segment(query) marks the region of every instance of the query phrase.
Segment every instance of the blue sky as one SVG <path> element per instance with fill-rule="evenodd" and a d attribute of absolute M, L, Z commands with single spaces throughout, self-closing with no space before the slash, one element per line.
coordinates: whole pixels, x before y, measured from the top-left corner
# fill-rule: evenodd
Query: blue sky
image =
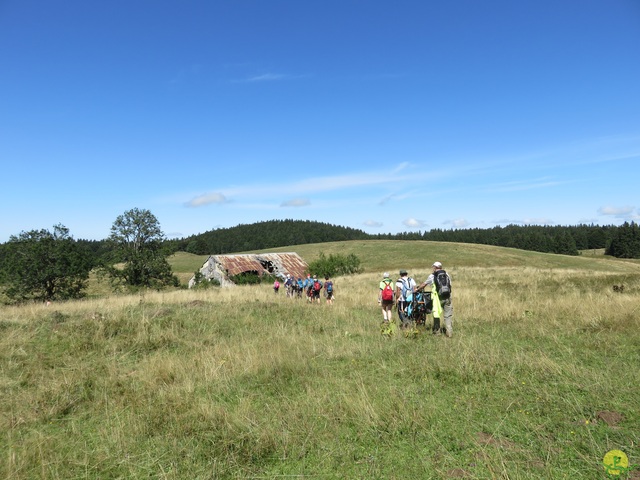
<path fill-rule="evenodd" d="M 315 220 L 379 233 L 518 224 L 574 225 L 579 223 L 614 224 L 640 219 L 640 4 L 637 0 L 467 0 L 451 1 L 307 0 L 66 1 L 0 0 L 0 161 L 2 168 L 0 243 L 23 231 L 66 225 L 75 238 L 106 239 L 117 216 L 135 207 L 152 211 L 168 237 L 183 237 L 213 229 L 275 219 Z"/>

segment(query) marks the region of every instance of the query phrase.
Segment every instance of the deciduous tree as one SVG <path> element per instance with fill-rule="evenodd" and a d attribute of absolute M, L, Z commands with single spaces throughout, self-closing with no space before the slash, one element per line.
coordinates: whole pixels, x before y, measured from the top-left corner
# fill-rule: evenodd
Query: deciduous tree
<path fill-rule="evenodd" d="M 92 263 L 87 251 L 80 247 L 69 234 L 69 229 L 61 224 L 54 226 L 53 232 L 44 229 L 22 232 L 16 236 L 12 236 L 4 247 L 2 276 L 6 287 L 5 294 L 10 298 L 17 301 L 32 300 L 44 301 L 77 298 L 83 297 Z"/>
<path fill-rule="evenodd" d="M 114 260 L 120 264 L 107 267 L 107 271 L 114 279 L 122 281 L 126 285 L 134 287 L 152 287 L 156 288 L 169 285 L 179 285 L 178 279 L 173 274 L 167 259 L 168 252 L 161 247 L 165 238 L 158 220 L 149 210 L 134 208 L 117 217 L 112 226 L 109 239 L 113 244 L 115 256 Z"/>

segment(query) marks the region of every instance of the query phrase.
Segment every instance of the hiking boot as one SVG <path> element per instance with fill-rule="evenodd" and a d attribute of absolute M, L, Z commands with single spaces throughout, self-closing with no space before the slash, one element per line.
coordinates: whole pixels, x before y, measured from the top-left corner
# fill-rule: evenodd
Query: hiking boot
<path fill-rule="evenodd" d="M 449 338 L 453 337 L 452 336 L 452 332 L 451 331 L 447 331 L 446 333 L 446 337 Z"/>

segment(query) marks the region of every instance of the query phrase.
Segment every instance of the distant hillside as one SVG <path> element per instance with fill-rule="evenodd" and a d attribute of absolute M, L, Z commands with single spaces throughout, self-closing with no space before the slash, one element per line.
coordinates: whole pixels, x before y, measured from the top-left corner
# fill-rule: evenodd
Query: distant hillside
<path fill-rule="evenodd" d="M 461 229 L 420 231 L 371 235 L 361 230 L 312 221 L 292 220 L 272 220 L 210 231 L 178 240 L 171 240 L 167 242 L 173 251 L 182 251 L 199 255 L 232 253 L 282 247 L 289 245 L 298 245 L 355 240 L 420 240 L 480 244 L 514 248 L 531 251 L 579 256 L 580 251 L 608 248 L 607 253 L 617 257 L 640 258 L 640 234 L 635 224 L 626 224 L 622 227 L 590 225 L 564 226 L 512 225 L 487 229 Z"/>
<path fill-rule="evenodd" d="M 440 261 L 444 264 L 446 269 L 456 272 L 468 267 L 477 268 L 527 268 L 551 270 L 556 269 L 566 269 L 578 271 L 605 272 L 624 274 L 640 274 L 640 261 L 634 260 L 618 259 L 591 252 L 578 256 L 562 255 L 528 251 L 512 248 L 450 242 L 391 240 L 357 240 L 353 241 L 327 242 L 320 244 L 291 245 L 263 250 L 260 252 L 296 252 L 308 263 L 315 261 L 321 253 L 326 255 L 337 254 L 347 255 L 354 254 L 360 259 L 364 273 L 381 273 L 388 270 L 395 276 L 401 268 L 409 270 L 410 274 L 429 273 L 433 262 Z M 195 271 L 201 267 L 207 256 L 178 252 L 170 257 L 169 261 L 175 272 L 185 284 Z M 256 249 L 252 253 L 259 253 Z"/>
<path fill-rule="evenodd" d="M 233 227 L 214 230 L 175 241 L 175 251 L 183 251 L 199 255 L 232 253 L 241 251 L 260 250 L 288 245 L 300 245 L 314 243 L 367 239 L 371 238 L 368 234 L 361 230 L 312 221 L 290 220 L 273 220 L 251 224 L 244 224 Z"/>

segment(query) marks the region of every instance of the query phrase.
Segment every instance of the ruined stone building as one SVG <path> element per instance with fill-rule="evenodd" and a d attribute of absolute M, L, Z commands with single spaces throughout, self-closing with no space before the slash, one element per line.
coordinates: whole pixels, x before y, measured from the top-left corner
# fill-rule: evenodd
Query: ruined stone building
<path fill-rule="evenodd" d="M 285 280 L 287 273 L 296 278 L 304 278 L 308 270 L 308 266 L 297 253 L 265 253 L 261 254 L 210 255 L 199 270 L 206 280 L 216 279 L 222 286 L 230 286 L 234 285 L 230 278 L 236 275 L 247 272 L 262 275 L 273 275 Z M 189 289 L 195 285 L 195 276 L 189 280 Z"/>

